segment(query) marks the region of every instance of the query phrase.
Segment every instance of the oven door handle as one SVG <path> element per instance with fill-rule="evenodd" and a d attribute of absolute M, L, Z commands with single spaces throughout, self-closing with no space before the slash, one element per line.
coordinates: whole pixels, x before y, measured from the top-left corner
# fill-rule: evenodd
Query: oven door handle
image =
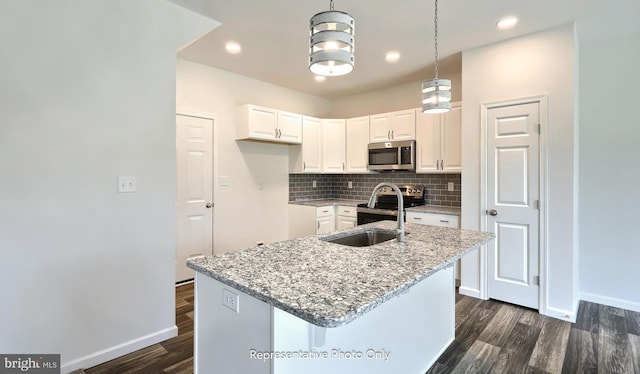
<path fill-rule="evenodd" d="M 387 215 L 397 217 L 399 211 L 395 210 L 379 209 L 375 208 L 357 207 L 357 213 L 366 213 L 380 215 Z"/>

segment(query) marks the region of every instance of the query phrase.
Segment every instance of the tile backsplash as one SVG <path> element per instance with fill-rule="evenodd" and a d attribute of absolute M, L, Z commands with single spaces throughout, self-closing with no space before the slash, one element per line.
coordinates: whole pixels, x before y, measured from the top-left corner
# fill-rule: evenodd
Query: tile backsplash
<path fill-rule="evenodd" d="M 289 201 L 308 199 L 348 199 L 367 200 L 373 188 L 379 183 L 385 181 L 397 184 L 414 184 L 426 186 L 426 203 L 432 205 L 461 207 L 461 174 L 418 174 L 414 172 L 393 172 L 391 173 L 369 174 L 289 174 Z M 447 191 L 448 182 L 454 182 L 454 191 Z M 348 181 L 352 181 L 352 189 L 348 188 Z M 316 181 L 316 188 L 313 187 L 313 181 Z"/>

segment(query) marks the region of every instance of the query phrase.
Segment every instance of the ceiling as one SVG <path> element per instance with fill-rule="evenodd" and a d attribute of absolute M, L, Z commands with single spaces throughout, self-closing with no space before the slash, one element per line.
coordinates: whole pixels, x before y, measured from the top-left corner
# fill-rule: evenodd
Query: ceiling
<path fill-rule="evenodd" d="M 391 86 L 433 78 L 434 49 L 433 42 L 433 23 L 434 1 L 402 0 L 379 2 L 360 0 L 334 0 L 335 9 L 349 13 L 355 20 L 355 70 L 346 76 L 328 77 L 324 83 L 315 83 L 313 74 L 308 70 L 309 20 L 316 13 L 329 10 L 329 0 L 308 0 L 304 1 L 274 0 L 269 1 L 255 0 L 172 0 L 173 2 L 221 22 L 220 26 L 180 51 L 179 57 L 299 91 L 326 98 L 343 97 Z M 547 0 L 525 1 L 490 0 L 444 0 L 439 2 L 439 33 L 440 77 L 461 71 L 461 52 L 483 45 L 577 21 L 581 38 L 597 38 L 600 34 L 620 32 L 639 27 L 636 17 L 640 12 L 640 0 L 611 0 L 606 2 L 590 0 Z M 498 30 L 495 25 L 498 19 L 508 15 L 518 16 L 519 22 L 513 29 L 505 31 Z M 242 53 L 234 55 L 227 53 L 224 46 L 230 39 L 242 44 Z M 393 64 L 387 63 L 383 57 L 388 50 L 400 51 L 401 59 Z"/>

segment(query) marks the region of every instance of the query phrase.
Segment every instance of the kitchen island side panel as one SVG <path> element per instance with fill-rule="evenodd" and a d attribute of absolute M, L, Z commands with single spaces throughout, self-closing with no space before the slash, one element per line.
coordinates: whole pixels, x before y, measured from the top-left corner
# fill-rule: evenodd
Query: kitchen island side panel
<path fill-rule="evenodd" d="M 448 267 L 430 276 L 403 293 L 346 325 L 334 328 L 324 328 L 318 327 L 279 309 L 273 309 L 273 352 L 280 354 L 299 354 L 299 358 L 283 357 L 273 359 L 273 374 L 375 373 L 425 373 L 455 338 L 455 296 L 453 267 Z"/>
<path fill-rule="evenodd" d="M 244 373 L 261 374 L 271 374 L 271 364 L 262 360 L 250 359 L 250 350 L 269 351 L 271 347 L 271 306 L 205 275 L 196 272 L 195 282 L 195 314 L 194 337 L 194 374 L 240 374 Z M 238 295 L 238 302 L 239 314 L 233 311 L 222 304 L 223 288 Z"/>

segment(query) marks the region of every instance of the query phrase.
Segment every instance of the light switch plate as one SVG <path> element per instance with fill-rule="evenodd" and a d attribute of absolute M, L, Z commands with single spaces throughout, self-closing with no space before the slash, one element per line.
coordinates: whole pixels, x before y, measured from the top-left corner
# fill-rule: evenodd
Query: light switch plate
<path fill-rule="evenodd" d="M 452 182 L 448 182 L 448 191 L 454 191 L 454 183 Z"/>
<path fill-rule="evenodd" d="M 119 176 L 118 179 L 118 184 L 117 191 L 120 193 L 132 193 L 137 191 L 137 181 L 135 176 Z"/>
<path fill-rule="evenodd" d="M 351 189 L 353 188 L 353 183 L 352 181 L 348 181 L 348 188 Z"/>
<path fill-rule="evenodd" d="M 229 177 L 227 176 L 220 176 L 219 179 L 219 185 L 222 186 L 229 186 L 230 182 Z"/>

